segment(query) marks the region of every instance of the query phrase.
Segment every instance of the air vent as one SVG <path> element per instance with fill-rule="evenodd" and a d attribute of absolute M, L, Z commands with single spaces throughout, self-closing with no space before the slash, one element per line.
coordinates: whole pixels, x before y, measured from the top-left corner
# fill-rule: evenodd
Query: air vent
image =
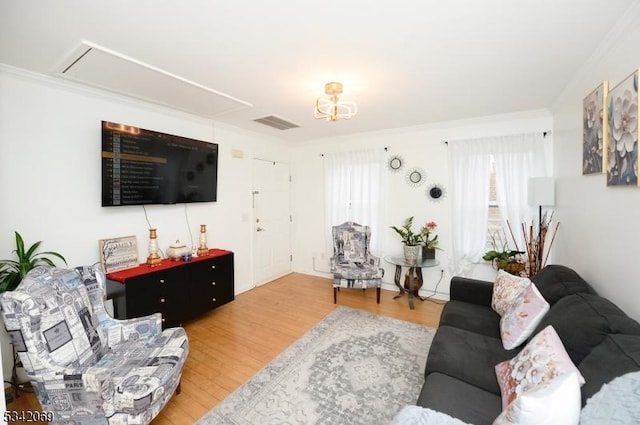
<path fill-rule="evenodd" d="M 299 125 L 293 123 L 273 115 L 269 115 L 264 117 L 255 119 L 254 121 L 280 130 L 286 130 L 299 127 Z"/>

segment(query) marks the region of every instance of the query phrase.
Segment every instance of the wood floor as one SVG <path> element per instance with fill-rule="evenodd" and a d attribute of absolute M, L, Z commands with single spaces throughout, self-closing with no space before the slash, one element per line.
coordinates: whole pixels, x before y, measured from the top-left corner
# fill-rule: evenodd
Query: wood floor
<path fill-rule="evenodd" d="M 174 396 L 152 424 L 157 425 L 179 425 L 192 424 L 262 368 L 334 309 L 331 280 L 302 274 L 293 273 L 237 296 L 234 301 L 184 325 L 190 341 L 190 351 L 183 373 L 181 394 Z M 438 300 L 416 301 L 415 310 L 409 310 L 406 296 L 394 300 L 395 292 L 382 290 L 381 303 L 376 305 L 375 290 L 342 289 L 338 295 L 338 304 L 437 328 L 443 302 Z M 41 410 L 35 395 L 21 392 L 18 398 L 7 406 L 7 410 Z"/>

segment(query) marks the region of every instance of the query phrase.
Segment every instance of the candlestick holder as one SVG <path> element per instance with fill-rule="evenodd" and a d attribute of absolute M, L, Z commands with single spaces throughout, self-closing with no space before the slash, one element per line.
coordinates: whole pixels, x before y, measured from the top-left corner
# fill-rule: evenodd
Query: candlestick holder
<path fill-rule="evenodd" d="M 198 257 L 199 256 L 207 255 L 209 252 L 209 248 L 207 247 L 207 243 L 206 224 L 201 224 L 200 227 L 199 246 L 197 250 Z"/>
<path fill-rule="evenodd" d="M 156 229 L 149 229 L 149 248 L 148 246 L 149 254 L 146 263 L 151 266 L 156 266 L 161 263 L 162 259 L 158 254 L 158 250 L 157 237 Z"/>

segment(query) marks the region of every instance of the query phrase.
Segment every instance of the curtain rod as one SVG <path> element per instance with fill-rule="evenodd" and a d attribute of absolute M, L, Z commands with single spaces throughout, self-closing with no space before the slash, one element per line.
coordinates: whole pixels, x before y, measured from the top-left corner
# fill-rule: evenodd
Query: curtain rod
<path fill-rule="evenodd" d="M 546 138 L 548 134 L 549 135 L 552 134 L 552 131 L 544 131 L 542 132 L 543 138 Z M 450 144 L 449 143 L 449 141 L 447 140 L 443 140 L 442 143 L 446 145 Z"/>

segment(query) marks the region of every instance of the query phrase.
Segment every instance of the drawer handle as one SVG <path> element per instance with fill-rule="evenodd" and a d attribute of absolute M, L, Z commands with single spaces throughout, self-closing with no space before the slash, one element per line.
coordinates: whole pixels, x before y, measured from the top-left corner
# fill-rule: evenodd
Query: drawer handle
<path fill-rule="evenodd" d="M 216 283 L 214 280 L 211 284 L 213 285 L 211 286 L 215 286 L 216 284 Z"/>
<path fill-rule="evenodd" d="M 160 320 L 164 323 L 166 320 L 163 318 Z"/>
<path fill-rule="evenodd" d="M 217 267 L 214 265 L 212 265 L 211 268 L 214 269 Z"/>
<path fill-rule="evenodd" d="M 216 298 L 213 298 L 212 301 L 215 302 L 216 302 Z"/>
<path fill-rule="evenodd" d="M 165 303 L 165 299 L 163 298 L 161 298 L 160 301 L 161 303 Z"/>
<path fill-rule="evenodd" d="M 165 283 L 165 280 L 164 279 L 160 279 L 160 283 Z"/>

